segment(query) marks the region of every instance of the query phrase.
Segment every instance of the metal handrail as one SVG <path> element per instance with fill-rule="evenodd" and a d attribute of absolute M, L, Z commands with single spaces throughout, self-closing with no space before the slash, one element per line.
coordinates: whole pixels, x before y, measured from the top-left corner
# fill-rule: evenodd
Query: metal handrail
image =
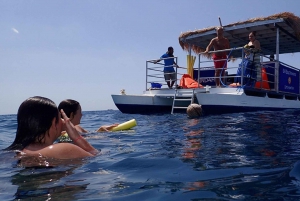
<path fill-rule="evenodd" d="M 239 78 L 241 83 L 240 82 L 240 86 L 245 86 L 244 80 L 246 75 L 244 75 L 245 69 L 246 68 L 243 63 L 243 61 L 239 67 L 240 62 L 245 56 L 244 47 L 237 47 L 239 48 L 234 48 L 222 50 L 207 52 L 210 53 L 223 52 L 236 51 L 240 51 L 240 57 L 235 57 L 236 61 L 235 61 L 237 65 L 231 65 L 226 68 L 229 73 L 222 77 L 223 80 L 231 80 Z M 286 68 L 295 70 L 300 73 L 299 69 L 284 63 L 276 60 L 270 61 L 270 57 L 267 56 L 260 53 L 260 62 L 261 68 L 263 67 L 269 69 L 269 70 L 265 72 L 269 78 L 273 76 L 273 78 L 267 81 L 273 87 L 269 90 L 274 90 L 278 92 L 278 88 L 280 81 L 278 78 L 278 73 L 276 74 L 280 65 L 281 64 L 285 66 Z M 149 89 L 149 84 L 153 82 L 159 83 L 166 86 L 163 74 L 164 63 L 159 62 L 155 64 L 160 66 L 154 66 L 154 63 L 158 60 L 164 60 L 169 58 L 161 58 L 154 60 L 146 60 L 146 90 Z M 205 77 L 201 74 L 206 70 L 215 70 L 212 60 L 202 60 L 201 57 L 204 53 L 200 53 L 198 56 L 198 67 L 194 68 L 194 70 L 198 70 L 198 74 L 197 79 L 198 83 L 203 83 L 204 81 L 208 81 L 217 78 L 214 76 Z M 184 67 L 177 68 L 175 65 L 172 65 L 175 69 L 176 76 L 175 85 L 177 85 L 179 76 L 188 73 L 186 72 L 181 71 L 188 69 Z M 275 63 L 276 65 L 272 66 L 268 65 L 262 60 L 266 59 L 266 61 Z M 241 74 L 233 73 L 240 68 L 241 70 Z M 263 78 L 260 80 L 254 80 L 254 85 L 257 81 L 264 82 Z M 175 62 L 178 63 L 178 57 L 170 57 L 175 58 Z M 261 83 L 260 89 L 264 90 L 264 89 Z M 258 71 L 255 67 L 252 71 Z M 271 67 L 275 70 L 270 70 Z M 225 82 L 226 86 L 228 84 Z"/>
<path fill-rule="evenodd" d="M 178 77 L 177 75 L 181 73 L 178 73 L 178 70 L 176 65 L 165 66 L 164 63 L 158 62 L 155 61 L 161 60 L 159 61 L 164 60 L 172 58 L 174 58 L 177 65 L 178 61 L 178 58 L 176 57 L 169 57 L 167 58 L 163 58 L 147 60 L 146 63 L 146 87 L 145 89 L 147 90 L 152 87 L 148 87 L 148 83 L 149 84 L 154 82 L 165 86 L 164 73 L 163 69 L 166 67 L 174 67 L 176 76 L 175 79 L 175 85 L 177 85 Z M 151 73 L 155 71 L 156 72 L 161 72 L 161 74 L 156 74 L 154 75 Z M 156 66 L 151 66 L 150 68 L 150 64 L 160 65 L 158 67 Z M 150 78 L 154 78 L 155 79 L 150 79 Z"/>

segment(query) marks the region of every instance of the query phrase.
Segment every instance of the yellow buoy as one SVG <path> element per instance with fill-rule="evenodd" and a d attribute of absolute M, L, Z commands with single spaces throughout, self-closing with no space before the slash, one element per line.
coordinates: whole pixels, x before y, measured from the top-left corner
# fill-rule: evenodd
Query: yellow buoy
<path fill-rule="evenodd" d="M 136 121 L 137 120 L 134 119 L 130 120 L 121 124 L 120 124 L 117 126 L 111 129 L 111 131 L 114 131 L 127 130 L 137 125 Z"/>

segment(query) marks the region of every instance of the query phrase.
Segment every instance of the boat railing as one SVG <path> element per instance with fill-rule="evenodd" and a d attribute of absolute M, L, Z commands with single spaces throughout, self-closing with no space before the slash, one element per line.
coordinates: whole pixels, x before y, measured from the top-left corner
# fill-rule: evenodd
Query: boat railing
<path fill-rule="evenodd" d="M 198 56 L 198 68 L 194 68 L 194 78 L 200 85 L 204 86 L 208 85 L 212 87 L 216 87 L 216 79 L 220 79 L 220 81 L 223 87 L 227 86 L 232 83 L 232 86 L 240 80 L 244 73 L 242 71 L 240 76 L 235 73 L 232 73 L 239 71 L 240 65 L 239 67 L 239 62 L 236 61 L 238 60 L 242 60 L 244 54 L 243 49 L 242 47 L 239 48 L 235 48 L 213 51 L 211 51 L 207 53 L 200 53 Z M 220 76 L 216 77 L 215 75 L 215 71 L 216 69 L 214 65 L 214 61 L 219 62 L 227 61 L 227 63 L 223 67 L 218 70 L 222 71 L 220 72 Z M 222 52 L 229 56 L 228 57 L 227 59 L 212 60 L 212 55 L 216 53 L 222 53 Z M 235 65 L 229 65 L 229 64 L 228 62 L 229 62 Z M 204 61 L 203 58 L 207 58 Z M 234 57 L 230 55 L 235 55 Z"/>
<path fill-rule="evenodd" d="M 164 88 L 165 87 L 162 87 L 167 85 L 164 77 L 164 68 L 167 67 L 172 67 L 174 68 L 176 77 L 174 86 L 177 86 L 180 79 L 183 74 L 185 73 L 186 69 L 185 67 L 177 67 L 176 65 L 166 66 L 165 67 L 164 60 L 167 59 L 174 58 L 175 63 L 178 64 L 178 58 L 176 57 L 170 57 L 168 58 L 161 58 L 157 59 L 149 60 L 146 61 L 146 90 L 151 90 Z"/>
<path fill-rule="evenodd" d="M 223 87 L 244 87 L 270 91 L 280 92 L 288 94 L 294 94 L 299 95 L 299 76 L 300 72 L 299 69 L 274 59 L 269 56 L 265 55 L 261 52 L 255 53 L 254 59 L 250 65 L 248 64 L 249 60 L 245 58 L 245 52 L 250 50 L 243 47 L 235 48 L 208 52 L 209 54 L 200 53 L 198 56 L 198 69 L 194 69 L 194 73 L 197 72 L 197 76 L 194 75 L 194 79 L 198 81 L 202 86 L 209 85 L 214 88 L 215 84 L 215 79 L 220 78 Z M 227 63 L 227 70 L 224 65 L 223 69 L 225 72 L 225 76 L 215 77 L 215 69 L 213 60 L 207 59 L 210 55 L 219 52 L 226 52 L 231 63 Z M 221 59 L 215 61 L 222 61 L 228 59 Z M 202 57 L 206 58 L 204 61 Z"/>
<path fill-rule="evenodd" d="M 209 55 L 219 52 L 226 52 L 226 55 L 229 55 L 227 64 L 227 68 L 221 69 L 224 74 L 223 76 L 215 77 L 215 70 L 214 61 L 209 56 L 202 53 L 198 54 L 198 67 L 192 67 L 192 69 L 185 67 L 177 67 L 176 65 L 172 65 L 176 73 L 176 77 L 174 86 L 176 87 L 180 81 L 182 75 L 187 74 L 192 71 L 191 76 L 193 79 L 199 83 L 199 87 L 209 86 L 213 88 L 216 87 L 215 80 L 220 79 L 221 83 L 221 87 L 230 87 L 243 88 L 267 91 L 286 94 L 299 95 L 300 84 L 299 73 L 300 75 L 299 69 L 274 59 L 267 55 L 264 55 L 263 52 L 258 52 L 252 61 L 252 65 L 248 66 L 247 61 L 249 60 L 245 58 L 245 52 L 250 50 L 243 47 L 237 47 L 239 48 L 234 48 L 209 52 Z M 165 66 L 163 59 L 160 58 L 146 61 L 146 90 L 167 89 L 163 71 Z M 173 57 L 175 62 L 178 64 L 178 57 Z M 227 60 L 227 59 L 214 60 L 217 61 Z"/>

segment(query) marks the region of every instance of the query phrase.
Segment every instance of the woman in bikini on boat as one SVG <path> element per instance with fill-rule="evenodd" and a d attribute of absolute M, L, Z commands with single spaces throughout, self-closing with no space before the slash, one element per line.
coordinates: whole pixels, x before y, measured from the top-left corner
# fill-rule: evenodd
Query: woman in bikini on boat
<path fill-rule="evenodd" d="M 254 31 L 249 34 L 249 42 L 244 46 L 245 56 L 246 60 L 250 60 L 251 62 L 247 62 L 247 64 L 244 63 L 246 69 L 252 69 L 251 64 L 252 66 L 252 61 L 254 63 L 255 71 L 257 72 L 261 72 L 260 61 L 260 54 L 257 53 L 260 52 L 260 43 L 257 39 L 256 41 L 256 32 Z M 231 84 L 230 86 L 231 86 L 235 87 L 240 85 L 242 80 L 238 79 L 237 82 Z M 256 81 L 260 81 L 261 79 L 261 73 L 256 73 Z M 241 70 L 240 67 L 237 71 L 237 75 L 241 76 Z M 243 63 L 244 59 L 242 62 Z M 245 71 L 244 72 L 245 74 Z"/>
<path fill-rule="evenodd" d="M 260 56 L 259 52 L 261 51 L 260 43 L 256 38 L 256 31 L 251 31 L 249 35 L 249 42 L 246 46 L 251 49 L 251 52 L 246 51 L 246 57 L 252 61 L 254 62 L 254 64 L 256 72 L 256 81 L 261 81 L 261 69 L 260 60 Z"/>
<path fill-rule="evenodd" d="M 259 50 L 261 49 L 260 44 L 260 43 L 256 38 L 256 31 L 252 31 L 249 35 L 249 40 L 250 40 L 248 44 L 249 47 L 253 46 L 255 49 Z"/>

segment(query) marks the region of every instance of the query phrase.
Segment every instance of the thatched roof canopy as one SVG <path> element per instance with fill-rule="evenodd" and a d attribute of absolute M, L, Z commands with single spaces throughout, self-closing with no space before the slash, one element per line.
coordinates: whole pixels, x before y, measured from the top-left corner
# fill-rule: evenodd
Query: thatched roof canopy
<path fill-rule="evenodd" d="M 280 31 L 280 53 L 289 53 L 300 52 L 300 18 L 292 13 L 288 12 L 283 12 L 266 17 L 262 17 L 254 18 L 244 21 L 234 23 L 223 26 L 224 30 L 224 37 L 228 38 L 231 48 L 236 47 L 241 47 L 249 42 L 248 36 L 251 31 L 256 31 L 256 39 L 260 41 L 261 47 L 265 55 L 266 54 L 274 54 L 276 51 L 276 45 L 277 27 Z M 197 54 L 204 52 L 207 46 L 212 38 L 216 37 L 216 27 L 210 27 L 202 29 L 183 33 L 179 36 L 179 42 L 181 46 L 184 50 L 188 51 L 190 46 L 193 52 Z M 205 55 L 208 57 L 210 55 Z"/>

